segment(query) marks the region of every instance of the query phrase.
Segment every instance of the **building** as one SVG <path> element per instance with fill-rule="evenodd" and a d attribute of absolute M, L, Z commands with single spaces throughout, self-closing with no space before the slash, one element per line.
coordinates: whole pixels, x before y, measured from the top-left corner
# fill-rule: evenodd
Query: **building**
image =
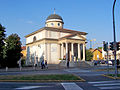
<path fill-rule="evenodd" d="M 32 65 L 37 64 L 39 65 L 42 60 L 47 60 L 48 64 L 59 64 L 61 59 L 62 60 L 64 59 L 67 61 L 64 63 L 71 62 L 75 62 L 77 60 L 85 60 L 85 55 L 86 37 L 87 33 L 86 32 L 82 32 L 73 30 L 65 29 L 63 27 L 64 23 L 62 17 L 56 14 L 52 14 L 46 18 L 45 27 L 42 28 L 25 36 L 26 37 L 26 41 L 27 57 L 26 64 L 28 65 Z"/>
<path fill-rule="evenodd" d="M 114 60 L 114 54 L 112 50 L 108 50 L 108 59 L 110 60 Z M 104 60 L 107 60 L 107 52 L 103 50 L 102 51 L 102 52 Z M 120 61 L 120 47 L 119 50 L 117 51 L 116 52 L 116 59 L 119 59 Z M 120 42 L 117 43 L 119 43 L 119 47 L 120 46 Z M 110 48 L 110 47 L 109 46 L 109 48 Z"/>
<path fill-rule="evenodd" d="M 93 60 L 102 60 L 103 59 L 102 54 L 102 49 L 95 49 L 92 51 L 93 55 Z"/>
<path fill-rule="evenodd" d="M 24 59 L 26 59 L 26 46 L 23 46 L 21 47 L 22 51 L 21 52 L 23 56 L 21 57 Z"/>

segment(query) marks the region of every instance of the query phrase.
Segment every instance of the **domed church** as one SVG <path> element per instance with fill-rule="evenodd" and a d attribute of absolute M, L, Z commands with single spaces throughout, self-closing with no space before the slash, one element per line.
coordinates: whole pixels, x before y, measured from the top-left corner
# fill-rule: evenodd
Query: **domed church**
<path fill-rule="evenodd" d="M 85 55 L 86 37 L 87 33 L 86 32 L 82 32 L 68 29 L 64 29 L 64 22 L 61 16 L 58 15 L 54 13 L 47 17 L 45 24 L 45 27 L 42 28 L 25 36 L 26 40 L 27 55 L 26 64 L 29 65 L 35 65 L 37 64 L 39 66 L 42 60 L 47 60 L 47 63 L 50 64 L 58 64 L 62 62 L 65 62 L 62 64 L 67 65 L 67 63 L 71 63 L 68 65 L 72 66 L 72 63 L 81 61 L 85 61 Z"/>

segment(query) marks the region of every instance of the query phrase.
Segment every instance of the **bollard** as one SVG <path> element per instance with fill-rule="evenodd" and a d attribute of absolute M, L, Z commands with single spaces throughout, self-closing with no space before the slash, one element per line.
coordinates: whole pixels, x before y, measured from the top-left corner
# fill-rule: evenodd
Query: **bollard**
<path fill-rule="evenodd" d="M 22 67 L 20 67 L 20 72 L 22 69 Z"/>
<path fill-rule="evenodd" d="M 8 67 L 6 67 L 6 73 L 8 71 Z"/>

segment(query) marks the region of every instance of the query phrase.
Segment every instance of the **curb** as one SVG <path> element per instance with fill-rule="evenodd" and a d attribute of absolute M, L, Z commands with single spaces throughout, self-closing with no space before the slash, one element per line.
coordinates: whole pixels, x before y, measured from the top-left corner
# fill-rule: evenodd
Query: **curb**
<path fill-rule="evenodd" d="M 107 77 L 113 79 L 120 79 L 120 77 L 114 77 L 103 74 L 102 75 L 102 76 Z"/>
<path fill-rule="evenodd" d="M 74 74 L 70 74 L 77 77 L 81 80 L 0 80 L 0 82 L 85 82 L 85 80 L 78 76 Z"/>
<path fill-rule="evenodd" d="M 81 79 L 83 80 L 0 80 L 0 82 L 84 82 L 86 80 Z"/>
<path fill-rule="evenodd" d="M 79 76 L 74 74 L 73 75 L 79 78 L 80 79 L 82 79 L 79 81 L 83 82 L 87 81 L 85 80 Z"/>

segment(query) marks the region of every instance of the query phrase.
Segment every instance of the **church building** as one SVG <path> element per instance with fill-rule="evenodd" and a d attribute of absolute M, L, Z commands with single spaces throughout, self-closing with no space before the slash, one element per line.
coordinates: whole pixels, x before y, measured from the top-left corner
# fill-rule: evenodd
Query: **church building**
<path fill-rule="evenodd" d="M 39 66 L 42 60 L 47 60 L 47 63 L 50 64 L 58 64 L 62 61 L 64 61 L 67 65 L 67 62 L 74 62 L 81 61 L 85 61 L 85 55 L 86 37 L 87 33 L 85 32 L 77 31 L 68 29 L 64 29 L 63 24 L 64 26 L 64 23 L 62 17 L 54 13 L 47 17 L 45 24 L 45 27 L 42 28 L 25 36 L 26 40 L 27 57 L 26 62 L 27 65 L 33 65 L 38 64 Z"/>

